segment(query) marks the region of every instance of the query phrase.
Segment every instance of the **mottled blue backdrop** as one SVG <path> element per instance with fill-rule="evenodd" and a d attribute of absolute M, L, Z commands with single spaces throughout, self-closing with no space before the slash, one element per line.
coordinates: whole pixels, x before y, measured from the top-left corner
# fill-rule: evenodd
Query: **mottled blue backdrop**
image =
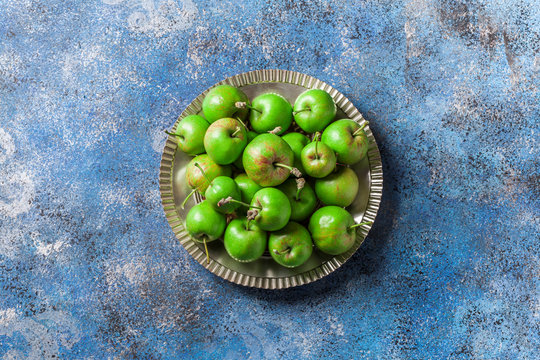
<path fill-rule="evenodd" d="M 169 359 L 173 358 L 250 359 L 372 358 L 381 359 L 537 359 L 540 355 L 539 198 L 540 6 L 536 0 L 465 1 L 433 0 L 393 1 L 342 1 L 54 0 L 0 0 L 0 356 L 4 359 Z M 198 93 L 229 75 L 262 68 L 290 69 L 316 76 L 346 94 L 365 115 L 379 143 L 384 165 L 385 188 L 379 216 L 364 245 L 342 269 L 314 284 L 285 291 L 265 291 L 235 286 L 213 275 L 192 260 L 175 239 L 162 211 L 157 178 L 165 130 Z"/>

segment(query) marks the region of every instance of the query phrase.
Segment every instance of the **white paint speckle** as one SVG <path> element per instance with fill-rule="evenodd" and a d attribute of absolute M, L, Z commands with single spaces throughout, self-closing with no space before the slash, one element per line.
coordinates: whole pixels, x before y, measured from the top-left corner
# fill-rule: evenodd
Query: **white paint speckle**
<path fill-rule="evenodd" d="M 127 282 L 129 284 L 133 286 L 141 285 L 143 283 L 148 280 L 147 258 L 137 258 L 129 262 L 121 263 L 116 263 L 109 265 L 106 271 L 106 278 L 108 286 L 112 289 L 116 288 Z"/>
<path fill-rule="evenodd" d="M 357 69 L 366 69 L 366 55 L 363 49 L 359 48 L 354 41 L 350 40 L 350 30 L 346 27 L 341 30 L 341 44 L 343 49 L 342 53 L 325 67 L 324 72 L 332 74 L 334 76 L 339 77 L 348 72 L 354 72 L 359 70 Z"/>
<path fill-rule="evenodd" d="M 28 171 L 19 169 L 12 167 L 0 170 L 0 215 L 4 215 L 10 217 L 15 217 L 30 210 L 32 206 L 32 201 L 35 194 L 35 187 L 32 174 Z"/>
<path fill-rule="evenodd" d="M 198 14 L 198 9 L 194 2 L 190 0 L 184 0 L 180 1 L 180 7 L 177 2 L 170 0 L 163 1 L 157 0 L 101 0 L 106 4 L 115 6 L 124 3 L 126 7 L 135 10 L 128 16 L 127 21 L 129 29 L 135 32 L 153 34 L 159 37 L 172 32 L 183 31 L 191 27 Z"/>
<path fill-rule="evenodd" d="M 123 275 L 129 283 L 133 285 L 145 280 L 146 278 L 146 264 L 141 261 L 134 261 L 127 263 L 117 267 L 116 270 L 117 273 Z"/>
<path fill-rule="evenodd" d="M 16 259 L 20 254 L 22 245 L 23 245 L 25 236 L 24 231 L 17 227 L 2 226 L 0 229 L 0 255 L 1 255 L 10 259 Z"/>
<path fill-rule="evenodd" d="M 0 128 L 0 164 L 4 163 L 8 158 L 14 154 L 15 150 L 15 145 L 13 139 L 10 134 L 5 131 L 4 129 Z"/>
<path fill-rule="evenodd" d="M 160 153 L 163 151 L 164 145 L 167 138 L 167 136 L 163 131 L 162 129 L 154 129 L 151 134 L 151 143 L 152 148 L 155 152 Z"/>
<path fill-rule="evenodd" d="M 100 193 L 100 197 L 103 202 L 105 208 L 113 207 L 120 205 L 124 206 L 128 206 L 131 200 L 131 196 L 129 192 L 125 188 L 115 187 L 105 187 Z"/>
<path fill-rule="evenodd" d="M 9 50 L 2 53 L 0 53 L 0 74 L 5 78 L 13 78 L 17 76 L 22 69 L 24 69 L 24 65 L 19 55 L 13 51 Z"/>
<path fill-rule="evenodd" d="M 4 327 L 13 322 L 14 322 L 17 317 L 17 314 L 14 308 L 9 308 L 5 310 L 0 310 L 0 327 Z"/>
<path fill-rule="evenodd" d="M 60 345 L 70 350 L 81 338 L 80 332 L 73 318 L 68 314 L 62 311 L 46 311 L 32 318 L 25 317 L 20 314 L 13 308 L 9 308 L 4 310 L 0 310 L 0 336 L 22 336 L 28 345 L 29 349 L 25 357 L 27 359 L 38 359 L 58 357 Z M 10 352 L 8 357 L 4 356 L 4 359 L 14 358 L 18 358 L 19 352 Z"/>
<path fill-rule="evenodd" d="M 330 328 L 336 335 L 340 336 L 344 336 L 343 324 L 337 319 L 337 317 L 329 315 L 327 319 L 328 323 L 330 324 Z"/>
<path fill-rule="evenodd" d="M 69 247 L 70 245 L 64 240 L 58 240 L 53 243 L 47 244 L 42 242 L 38 242 L 35 244 L 36 248 L 36 254 L 45 256 L 49 256 L 53 254 L 53 253 L 57 253 L 61 251 L 64 247 Z"/>

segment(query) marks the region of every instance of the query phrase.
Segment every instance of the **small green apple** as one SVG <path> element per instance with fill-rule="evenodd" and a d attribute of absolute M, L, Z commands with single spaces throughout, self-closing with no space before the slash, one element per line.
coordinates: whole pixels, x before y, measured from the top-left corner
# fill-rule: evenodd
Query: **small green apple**
<path fill-rule="evenodd" d="M 305 263 L 311 256 L 313 249 L 313 243 L 309 232 L 305 227 L 295 222 L 290 221 L 283 229 L 271 233 L 268 242 L 269 251 L 273 259 L 278 263 L 283 266 L 291 268 L 297 267 Z"/>

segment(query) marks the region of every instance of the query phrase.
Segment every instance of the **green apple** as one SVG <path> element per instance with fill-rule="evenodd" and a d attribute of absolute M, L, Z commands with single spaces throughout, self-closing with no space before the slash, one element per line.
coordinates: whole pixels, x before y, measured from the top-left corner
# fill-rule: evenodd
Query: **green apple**
<path fill-rule="evenodd" d="M 207 129 L 208 129 L 209 125 L 208 121 L 201 116 L 197 115 L 188 115 L 180 121 L 176 129 L 173 133 L 165 131 L 168 135 L 176 136 L 178 139 L 178 148 L 182 151 L 190 155 L 197 155 L 205 152 L 203 139 Z"/>
<path fill-rule="evenodd" d="M 190 209 L 186 217 L 185 226 L 187 232 L 194 241 L 204 244 L 207 257 L 207 263 L 209 263 L 209 259 L 208 250 L 205 243 L 213 241 L 221 237 L 225 230 L 226 224 L 226 219 L 224 215 L 218 212 L 207 202 L 203 201 Z"/>
<path fill-rule="evenodd" d="M 309 229 L 316 247 L 323 252 L 332 255 L 339 255 L 349 250 L 354 244 L 356 240 L 356 227 L 363 225 L 371 224 L 371 222 L 366 222 L 355 224 L 353 218 L 350 213 L 341 207 L 333 206 L 326 206 L 317 210 L 310 219 L 309 224 Z"/>
<path fill-rule="evenodd" d="M 202 104 L 202 108 L 205 118 L 211 123 L 223 118 L 239 118 L 243 121 L 247 118 L 248 112 L 248 108 L 239 108 L 236 106 L 237 102 L 249 102 L 248 98 L 243 91 L 230 85 L 220 85 L 211 89 L 205 97 Z"/>
<path fill-rule="evenodd" d="M 260 190 L 255 194 L 251 202 L 251 207 L 258 210 L 254 220 L 262 230 L 273 231 L 278 230 L 284 227 L 290 219 L 291 209 L 289 201 L 283 192 L 275 188 L 268 187 Z"/>
<path fill-rule="evenodd" d="M 258 96 L 252 101 L 251 110 L 249 117 L 250 124 L 254 131 L 261 133 L 265 133 L 273 130 L 277 127 L 281 127 L 281 130 L 277 132 L 278 135 L 286 131 L 290 126 L 292 122 L 292 107 L 288 101 L 283 96 L 273 93 L 267 93 Z"/>
<path fill-rule="evenodd" d="M 323 131 L 326 126 L 334 119 L 337 109 L 335 104 L 331 96 L 326 91 L 318 89 L 310 89 L 299 95 L 296 100 L 294 106 L 294 119 L 299 127 L 308 133 L 313 133 L 319 131 Z"/>
<path fill-rule="evenodd" d="M 305 227 L 295 222 L 291 221 L 283 228 L 270 234 L 268 243 L 269 251 L 273 259 L 278 263 L 283 266 L 291 268 L 297 267 L 305 263 L 311 256 L 313 249 L 313 244 L 310 234 Z"/>
<path fill-rule="evenodd" d="M 217 164 L 226 165 L 233 163 L 235 160 L 241 156 L 242 152 L 247 144 L 247 131 L 243 125 L 237 119 L 229 118 L 223 118 L 212 123 L 207 130 L 204 139 L 204 146 L 208 154 Z"/>
<path fill-rule="evenodd" d="M 288 198 L 291 206 L 291 214 L 290 219 L 294 221 L 302 221 L 308 218 L 313 212 L 317 203 L 317 199 L 314 191 L 310 185 L 302 178 L 297 179 L 288 179 L 278 187 Z"/>
<path fill-rule="evenodd" d="M 354 121 L 347 119 L 341 119 L 330 124 L 323 132 L 321 141 L 327 145 L 336 153 L 338 162 L 344 164 L 352 165 L 363 159 L 366 156 L 369 145 L 369 141 L 365 132 L 364 133 L 364 128 L 368 123 L 367 121 L 360 125 Z"/>
<path fill-rule="evenodd" d="M 230 196 L 234 199 L 241 200 L 241 194 L 236 182 L 232 178 L 224 176 L 218 176 L 212 181 L 210 185 L 207 189 L 205 193 L 205 197 L 207 202 L 217 211 L 225 214 L 229 214 L 233 212 L 240 205 L 235 203 L 229 203 L 222 206 L 217 206 L 221 200 Z"/>
<path fill-rule="evenodd" d="M 267 233 L 258 227 L 256 223 L 245 218 L 232 220 L 227 227 L 224 237 L 224 245 L 227 252 L 234 260 L 241 262 L 251 262 L 261 257 L 265 250 L 267 245 Z"/>
<path fill-rule="evenodd" d="M 302 176 L 298 169 L 292 167 L 294 159 L 294 156 L 291 148 L 282 138 L 274 134 L 267 133 L 259 135 L 246 146 L 243 155 L 243 162 L 244 170 L 251 179 L 261 186 L 276 186 L 284 182 L 292 172 L 297 177 Z"/>
<path fill-rule="evenodd" d="M 320 142 L 320 133 L 315 133 L 314 141 L 306 145 L 301 152 L 301 159 L 302 165 L 306 174 L 312 177 L 319 178 L 323 178 L 332 172 L 336 166 L 336 157 L 332 149 L 325 144 Z"/>
<path fill-rule="evenodd" d="M 359 187 L 358 177 L 353 170 L 347 167 L 339 166 L 337 171 L 324 178 L 315 180 L 315 191 L 317 196 L 324 205 L 334 205 L 344 207 L 351 205 L 357 195 Z"/>

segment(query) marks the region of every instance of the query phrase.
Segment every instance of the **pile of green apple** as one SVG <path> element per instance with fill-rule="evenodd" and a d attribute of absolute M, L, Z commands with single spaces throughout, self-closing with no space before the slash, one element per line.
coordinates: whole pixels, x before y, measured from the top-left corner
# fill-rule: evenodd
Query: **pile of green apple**
<path fill-rule="evenodd" d="M 196 191 L 206 199 L 191 208 L 186 217 L 185 227 L 193 240 L 204 244 L 208 258 L 206 243 L 222 238 L 226 250 L 231 257 L 240 262 L 251 262 L 262 256 L 266 249 L 277 263 L 286 267 L 298 267 L 307 261 L 315 247 L 326 254 L 337 255 L 349 250 L 355 242 L 357 227 L 366 223 L 355 224 L 353 217 L 345 208 L 352 204 L 358 193 L 359 183 L 355 172 L 349 167 L 366 157 L 369 142 L 362 126 L 349 119 L 335 120 L 336 106 L 331 96 L 323 90 L 311 89 L 299 94 L 293 106 L 281 95 L 267 92 L 251 100 L 238 88 L 228 85 L 221 85 L 209 90 L 202 104 L 203 115 L 188 115 L 180 121 L 174 133 L 167 133 L 178 138 L 178 149 L 194 157 L 186 167 L 186 181 L 192 191 L 183 202 L 182 207 Z M 298 131 L 289 131 L 294 122 Z"/>

